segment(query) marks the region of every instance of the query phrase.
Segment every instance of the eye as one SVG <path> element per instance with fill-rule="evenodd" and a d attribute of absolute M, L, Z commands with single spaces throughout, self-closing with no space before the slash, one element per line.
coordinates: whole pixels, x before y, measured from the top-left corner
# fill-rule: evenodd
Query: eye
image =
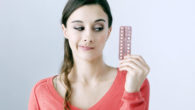
<path fill-rule="evenodd" d="M 84 29 L 84 27 L 75 27 L 73 28 L 79 31 L 85 30 Z"/>
<path fill-rule="evenodd" d="M 101 31 L 105 28 L 101 27 L 95 27 L 94 30 L 97 31 Z"/>

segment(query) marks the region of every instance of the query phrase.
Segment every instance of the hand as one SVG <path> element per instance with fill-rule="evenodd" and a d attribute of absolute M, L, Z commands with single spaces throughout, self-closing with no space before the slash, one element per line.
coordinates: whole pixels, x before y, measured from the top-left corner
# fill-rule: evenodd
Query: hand
<path fill-rule="evenodd" d="M 133 93 L 131 92 L 136 92 L 140 91 L 140 89 L 142 85 L 142 84 L 147 76 L 150 70 L 149 66 L 146 63 L 142 57 L 138 55 L 126 55 L 123 60 L 120 60 L 119 70 L 122 71 L 122 70 L 126 70 L 127 72 L 125 86 L 125 90 L 128 92 Z"/>

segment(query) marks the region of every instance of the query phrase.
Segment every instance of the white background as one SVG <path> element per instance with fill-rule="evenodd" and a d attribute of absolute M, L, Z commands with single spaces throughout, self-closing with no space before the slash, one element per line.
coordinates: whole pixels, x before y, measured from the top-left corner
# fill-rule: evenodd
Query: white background
<path fill-rule="evenodd" d="M 113 30 L 104 50 L 104 58 L 106 63 L 117 68 L 118 64 L 118 45 L 119 27 L 122 25 L 131 25 L 133 28 L 132 43 L 132 54 L 141 55 L 147 62 L 151 69 L 150 73 L 148 77 L 150 84 L 150 110 L 195 110 L 195 85 L 195 50 L 195 1 L 193 0 L 113 0 L 108 0 L 111 8 L 114 20 L 113 23 Z M 59 73 L 59 71 L 63 58 L 63 52 L 64 38 L 62 32 L 60 23 L 61 13 L 67 0 L 0 0 L 0 110 L 27 110 L 28 101 L 30 92 L 34 84 L 38 81 L 42 79 Z"/>

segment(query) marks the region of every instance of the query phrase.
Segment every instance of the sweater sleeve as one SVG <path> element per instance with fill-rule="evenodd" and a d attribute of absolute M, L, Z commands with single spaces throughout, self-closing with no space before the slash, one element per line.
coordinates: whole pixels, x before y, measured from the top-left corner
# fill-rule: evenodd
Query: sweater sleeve
<path fill-rule="evenodd" d="M 150 90 L 148 78 L 147 80 L 147 77 L 141 87 L 140 91 L 138 92 L 130 93 L 124 90 L 124 92 L 121 100 L 122 100 L 123 103 L 122 104 L 120 108 L 120 110 L 148 110 L 149 108 L 149 90 Z"/>
<path fill-rule="evenodd" d="M 28 108 L 28 110 L 40 110 L 39 107 L 37 100 L 37 98 L 35 92 L 35 87 L 37 86 L 34 86 L 31 91 L 29 99 Z"/>

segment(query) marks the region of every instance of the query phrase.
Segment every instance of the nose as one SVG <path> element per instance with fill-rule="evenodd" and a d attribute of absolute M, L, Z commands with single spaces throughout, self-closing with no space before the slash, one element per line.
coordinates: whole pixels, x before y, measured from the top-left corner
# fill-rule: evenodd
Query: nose
<path fill-rule="evenodd" d="M 90 42 L 90 43 L 94 42 L 94 37 L 93 33 L 89 28 L 88 31 L 87 29 L 84 35 L 83 40 L 83 41 L 87 43 Z"/>
<path fill-rule="evenodd" d="M 84 39 L 84 42 L 93 42 L 93 40 L 88 39 Z"/>

